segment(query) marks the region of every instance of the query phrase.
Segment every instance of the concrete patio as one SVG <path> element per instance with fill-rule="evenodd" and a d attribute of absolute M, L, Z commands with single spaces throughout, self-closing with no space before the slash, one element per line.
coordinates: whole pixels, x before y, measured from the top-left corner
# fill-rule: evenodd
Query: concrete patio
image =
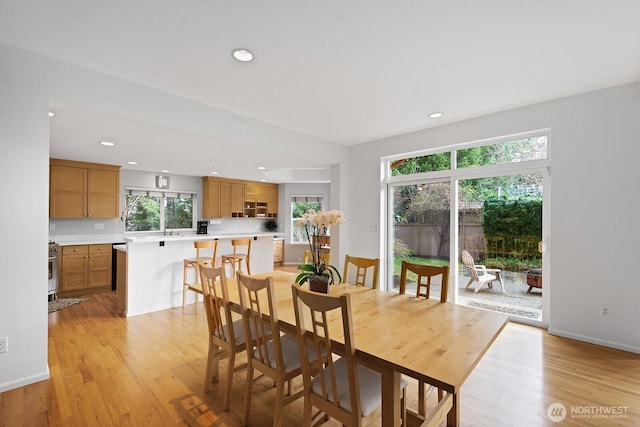
<path fill-rule="evenodd" d="M 540 320 L 542 304 L 542 289 L 534 288 L 528 293 L 529 286 L 527 285 L 526 274 L 518 272 L 502 271 L 505 294 L 501 293 L 500 283 L 495 282 L 492 288 L 483 285 L 476 294 L 473 285 L 466 289 L 465 288 L 470 276 L 466 274 L 466 269 L 462 268 L 459 272 L 458 297 L 458 303 L 472 307 L 497 311 L 534 320 Z M 436 276 L 432 281 L 430 298 L 439 298 L 442 280 Z M 415 282 L 408 282 L 406 293 L 410 295 L 415 294 L 416 286 Z"/>

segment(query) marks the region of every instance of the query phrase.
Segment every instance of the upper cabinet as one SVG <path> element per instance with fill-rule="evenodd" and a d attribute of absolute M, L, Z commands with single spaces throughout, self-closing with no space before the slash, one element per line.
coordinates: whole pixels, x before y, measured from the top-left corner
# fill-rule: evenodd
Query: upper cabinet
<path fill-rule="evenodd" d="M 205 176 L 203 180 L 203 218 L 276 218 L 278 210 L 278 184 L 272 184 L 212 177 Z"/>
<path fill-rule="evenodd" d="M 55 159 L 50 159 L 50 181 L 49 214 L 50 218 L 119 218 L 119 176 L 120 166 Z"/>

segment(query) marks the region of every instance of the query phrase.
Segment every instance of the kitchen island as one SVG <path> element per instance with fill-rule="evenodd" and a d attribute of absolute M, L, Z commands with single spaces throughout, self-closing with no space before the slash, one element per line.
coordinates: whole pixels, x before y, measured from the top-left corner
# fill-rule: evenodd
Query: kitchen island
<path fill-rule="evenodd" d="M 218 239 L 218 264 L 220 255 L 232 253 L 231 240 L 238 238 L 252 238 L 250 267 L 253 274 L 273 271 L 273 241 L 275 233 L 257 233 L 229 233 L 202 235 L 166 235 L 125 237 L 127 266 L 126 305 L 124 313 L 128 317 L 180 306 L 182 305 L 183 273 L 183 258 L 195 258 L 194 241 Z M 187 304 L 194 304 L 196 295 L 194 292 L 187 292 Z M 227 266 L 227 276 L 232 275 L 231 270 Z M 197 295 L 201 302 L 203 296 Z"/>

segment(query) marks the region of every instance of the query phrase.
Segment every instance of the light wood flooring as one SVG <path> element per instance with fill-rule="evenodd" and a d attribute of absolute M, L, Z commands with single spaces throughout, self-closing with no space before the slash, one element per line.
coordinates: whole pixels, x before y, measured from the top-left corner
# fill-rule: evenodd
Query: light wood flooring
<path fill-rule="evenodd" d="M 221 407 L 222 383 L 213 384 L 210 393 L 203 393 L 204 366 L 207 350 L 207 328 L 202 303 L 129 318 L 117 317 L 115 293 L 91 295 L 89 301 L 49 314 L 49 357 L 51 379 L 0 394 L 0 426 L 239 426 L 241 420 L 246 370 L 235 374 L 230 412 L 224 412 Z M 541 329 L 510 323 L 465 382 L 461 394 L 461 422 L 463 426 L 640 426 L 640 355 L 600 347 L 551 336 Z M 252 426 L 269 426 L 275 390 L 269 380 L 259 380 L 252 401 Z M 556 424 L 547 418 L 547 407 L 554 402 L 562 403 L 570 413 L 564 421 Z M 299 401 L 285 408 L 285 426 L 299 426 L 303 403 Z M 625 412 L 620 418 L 585 417 L 584 411 L 607 410 L 624 407 Z M 409 407 L 416 407 L 416 384 L 410 383 Z M 380 425 L 378 412 L 365 425 Z M 572 407 L 581 412 L 582 418 L 571 418 Z M 221 362 L 221 379 L 226 378 L 226 362 Z M 435 393 L 430 393 L 430 406 L 435 400 Z M 331 420 L 327 426 L 339 425 Z"/>

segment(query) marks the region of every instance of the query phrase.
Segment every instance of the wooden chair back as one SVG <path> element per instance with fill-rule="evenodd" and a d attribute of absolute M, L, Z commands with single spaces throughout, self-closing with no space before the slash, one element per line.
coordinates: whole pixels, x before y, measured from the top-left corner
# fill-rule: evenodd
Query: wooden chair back
<path fill-rule="evenodd" d="M 307 291 L 296 285 L 292 285 L 292 290 L 298 337 L 300 347 L 305 397 L 305 406 L 303 412 L 303 425 L 310 425 L 312 406 L 350 427 L 359 425 L 362 415 L 356 353 L 355 352 L 353 325 L 351 314 L 350 294 L 334 296 Z M 330 323 L 341 322 L 344 341 L 344 350 L 341 354 L 341 358 L 336 358 L 331 348 Z M 337 372 L 337 364 L 346 362 L 346 378 L 342 378 L 341 372 Z M 337 382 L 342 379 L 348 384 L 348 390 L 340 389 Z M 310 342 L 311 352 L 306 345 Z M 335 311 L 336 315 L 330 315 Z"/>
<path fill-rule="evenodd" d="M 194 245 L 196 252 L 196 256 L 195 261 L 199 264 L 204 264 L 212 267 L 216 267 L 216 263 L 218 244 L 218 240 L 198 240 L 194 241 Z M 200 251 L 208 252 L 208 254 L 204 254 Z M 211 251 L 207 251 L 207 249 L 211 249 Z"/>
<path fill-rule="evenodd" d="M 471 277 L 471 279 L 475 281 L 479 280 L 478 272 L 475 266 L 474 260 L 471 254 L 466 250 L 462 250 L 461 256 L 463 263 L 468 272 Z"/>
<path fill-rule="evenodd" d="M 232 254 L 226 254 L 221 257 L 223 266 L 228 262 L 232 268 L 232 277 L 235 277 L 236 269 L 240 270 L 242 261 L 244 260 L 248 274 L 251 274 L 250 263 L 250 256 L 252 240 L 251 238 L 247 238 L 243 239 L 231 239 L 232 250 Z M 240 251 L 238 250 L 246 246 L 246 251 Z"/>
<path fill-rule="evenodd" d="M 257 370 L 270 377 L 276 384 L 276 396 L 273 415 L 273 425 L 278 427 L 281 423 L 283 406 L 288 404 L 303 396 L 303 389 L 293 394 L 291 380 L 302 373 L 299 350 L 296 339 L 288 335 L 281 336 L 278 321 L 273 277 L 257 278 L 237 272 L 237 279 L 241 308 L 244 322 L 245 336 L 254 336 L 253 348 L 247 348 L 248 367 L 244 417 L 243 425 L 249 425 L 251 393 L 253 382 L 253 370 Z M 285 397 L 284 387 L 288 382 L 288 392 Z M 285 357 L 288 362 L 285 366 Z"/>
<path fill-rule="evenodd" d="M 428 299 L 430 296 L 431 281 L 432 277 L 442 275 L 440 298 L 440 302 L 446 302 L 448 298 L 448 288 L 449 266 L 436 266 L 413 263 L 402 261 L 399 293 L 403 295 L 406 291 L 406 288 L 408 273 L 413 273 L 416 277 L 416 297 L 424 296 Z M 422 288 L 426 289 L 425 293 L 420 292 Z"/>
<path fill-rule="evenodd" d="M 360 286 L 366 286 L 367 282 L 367 275 L 369 271 L 372 271 L 371 282 L 371 286 L 374 290 L 377 288 L 379 273 L 379 258 L 368 258 L 354 257 L 346 254 L 345 258 L 343 279 L 343 283 L 349 283 L 349 269 L 351 264 L 356 269 L 354 282 L 352 284 Z"/>
<path fill-rule="evenodd" d="M 303 264 L 309 264 L 313 263 L 313 256 L 310 250 L 305 250 L 303 256 Z M 331 256 L 329 252 L 321 252 L 320 254 L 320 258 L 324 260 L 327 265 L 331 264 L 330 263 Z"/>
<path fill-rule="evenodd" d="M 283 364 L 282 355 L 279 339 L 279 328 L 276 308 L 275 291 L 272 277 L 256 278 L 237 271 L 237 280 L 240 297 L 240 303 L 245 326 L 245 333 L 251 331 L 256 338 L 255 349 L 249 356 L 253 359 L 254 365 L 262 369 L 271 371 Z"/>
<path fill-rule="evenodd" d="M 221 359 L 228 358 L 227 381 L 225 386 L 224 409 L 228 411 L 230 404 L 230 393 L 234 372 L 247 367 L 246 363 L 235 366 L 235 355 L 247 349 L 243 325 L 241 317 L 236 314 L 237 320 L 233 319 L 233 311 L 229 298 L 225 272 L 223 267 L 209 267 L 198 263 L 203 288 L 205 311 L 209 332 L 209 348 L 205 375 L 204 392 L 210 391 L 210 383 L 218 380 L 219 363 Z"/>
<path fill-rule="evenodd" d="M 252 240 L 251 238 L 247 238 L 245 239 L 233 239 L 232 238 L 231 243 L 233 250 L 233 257 L 245 255 L 248 256 L 250 255 Z M 238 252 L 238 248 L 246 247 L 246 251 L 242 252 Z"/>

